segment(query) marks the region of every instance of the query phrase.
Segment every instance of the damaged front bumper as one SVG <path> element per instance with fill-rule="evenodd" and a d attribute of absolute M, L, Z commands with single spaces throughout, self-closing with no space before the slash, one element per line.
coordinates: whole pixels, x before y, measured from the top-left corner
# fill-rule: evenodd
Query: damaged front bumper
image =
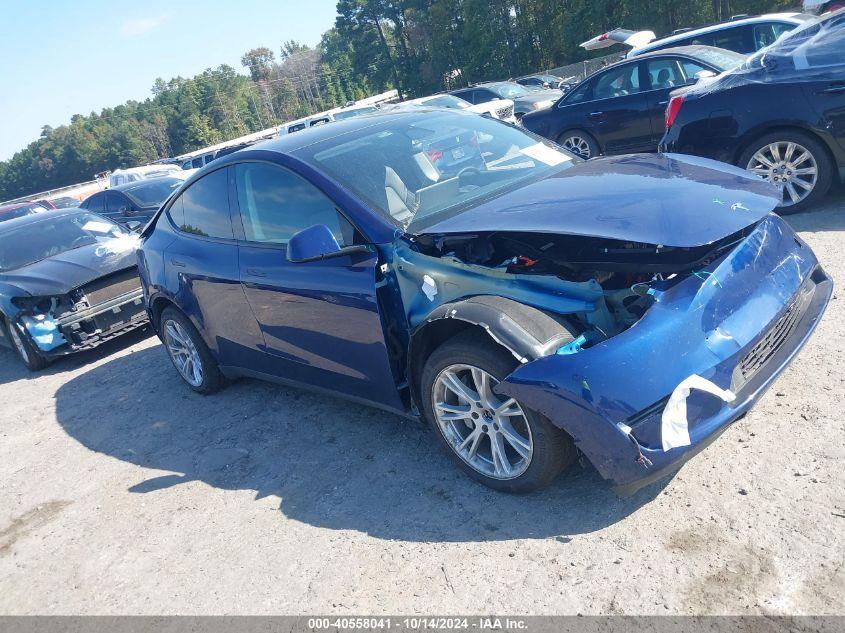
<path fill-rule="evenodd" d="M 745 415 L 808 340 L 830 300 L 833 284 L 811 251 L 778 216 L 770 215 L 732 251 L 695 274 L 655 294 L 655 303 L 639 322 L 617 336 L 573 354 L 547 356 L 521 366 L 496 388 L 541 413 L 568 433 L 604 478 L 611 481 L 620 494 L 628 494 L 670 473 L 714 440 L 730 423 Z M 724 398 L 694 388 L 684 400 L 685 443 L 668 442 L 664 412 L 671 395 L 693 376 L 699 376 Z"/>
<path fill-rule="evenodd" d="M 45 358 L 57 357 L 93 348 L 118 336 L 143 326 L 149 321 L 143 305 L 143 292 L 141 288 L 137 288 L 95 305 L 72 310 L 57 316 L 46 314 L 18 314 L 17 320 L 34 345 Z"/>

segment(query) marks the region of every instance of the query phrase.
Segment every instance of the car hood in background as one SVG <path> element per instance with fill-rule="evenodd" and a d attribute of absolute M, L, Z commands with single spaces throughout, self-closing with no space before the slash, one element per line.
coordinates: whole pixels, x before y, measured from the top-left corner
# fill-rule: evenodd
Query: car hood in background
<path fill-rule="evenodd" d="M 738 168 L 699 157 L 671 154 L 633 154 L 579 162 L 542 180 L 536 181 L 448 217 L 434 216 L 420 220 L 424 227 L 416 230 L 412 222 L 408 232 L 420 234 L 444 234 L 504 231 L 568 234 L 678 247 L 697 247 L 719 240 L 759 221 L 775 209 L 781 200 L 778 190 L 762 180 Z"/>
<path fill-rule="evenodd" d="M 27 266 L 0 274 L 0 282 L 12 285 L 32 296 L 46 296 L 63 295 L 78 287 L 104 276 L 137 265 L 136 250 L 138 242 L 134 235 L 72 250 Z"/>
<path fill-rule="evenodd" d="M 546 90 L 535 91 L 525 95 L 517 97 L 512 101 L 522 104 L 529 104 L 554 100 L 558 100 L 564 93 L 558 89 L 544 89 Z"/>

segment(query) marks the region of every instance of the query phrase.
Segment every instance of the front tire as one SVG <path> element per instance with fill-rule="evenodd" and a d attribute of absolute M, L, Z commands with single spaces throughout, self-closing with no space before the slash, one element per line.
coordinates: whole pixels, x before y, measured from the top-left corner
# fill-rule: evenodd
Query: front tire
<path fill-rule="evenodd" d="M 576 451 L 570 438 L 543 416 L 525 407 L 514 399 L 493 393 L 493 387 L 513 371 L 518 363 L 510 354 L 492 342 L 485 332 L 470 329 L 457 335 L 439 347 L 431 354 L 422 372 L 421 383 L 423 413 L 439 442 L 458 466 L 474 479 L 496 490 L 514 493 L 526 493 L 545 487 L 576 459 Z"/>
<path fill-rule="evenodd" d="M 813 206 L 828 192 L 833 180 L 833 164 L 821 143 L 807 134 L 795 131 L 786 130 L 765 135 L 753 141 L 740 156 L 737 165 L 745 169 L 780 188 L 783 195 L 783 200 L 777 211 L 783 215 L 799 212 Z"/>
<path fill-rule="evenodd" d="M 6 333 L 12 345 L 13 352 L 30 371 L 34 372 L 42 370 L 47 367 L 48 363 L 47 359 L 38 351 L 25 334 L 16 324 L 9 320 L 4 320 L 3 324 Z"/>
<path fill-rule="evenodd" d="M 175 307 L 168 307 L 162 312 L 159 329 L 167 353 L 180 376 L 191 389 L 202 394 L 210 394 L 216 392 L 223 386 L 225 381 L 217 363 L 199 333 L 187 317 Z"/>

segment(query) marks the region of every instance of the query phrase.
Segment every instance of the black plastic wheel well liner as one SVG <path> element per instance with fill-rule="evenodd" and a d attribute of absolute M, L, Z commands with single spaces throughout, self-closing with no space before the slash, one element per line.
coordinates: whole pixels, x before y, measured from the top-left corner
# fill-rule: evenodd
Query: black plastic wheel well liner
<path fill-rule="evenodd" d="M 167 307 L 172 306 L 179 309 L 177 305 L 173 301 L 166 297 L 159 296 L 159 297 L 154 298 L 149 309 L 152 313 L 151 323 L 156 332 L 159 332 L 161 315 Z"/>
<path fill-rule="evenodd" d="M 420 408 L 420 380 L 422 369 L 431 353 L 446 341 L 467 328 L 476 327 L 485 331 L 490 337 L 492 342 L 504 348 L 522 364 L 547 355 L 574 339 L 573 329 L 566 319 L 504 297 L 489 295 L 480 295 L 444 304 L 434 309 L 411 335 L 409 346 L 409 365 L 408 370 L 414 403 Z"/>

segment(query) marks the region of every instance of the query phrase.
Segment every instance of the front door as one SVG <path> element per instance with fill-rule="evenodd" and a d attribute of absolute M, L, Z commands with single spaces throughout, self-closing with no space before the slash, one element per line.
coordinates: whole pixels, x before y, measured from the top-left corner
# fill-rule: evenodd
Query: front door
<path fill-rule="evenodd" d="M 361 243 L 362 238 L 329 198 L 305 179 L 276 165 L 262 162 L 246 162 L 234 166 L 237 199 L 243 234 L 239 249 L 239 272 L 244 291 L 261 329 L 272 373 L 282 378 L 343 393 L 398 409 L 402 408 L 391 371 L 383 333 L 375 282 L 377 256 L 375 252 L 359 253 L 313 262 L 295 263 L 288 261 L 286 254 L 287 240 L 299 230 L 318 224 L 329 226 L 341 246 Z"/>
<path fill-rule="evenodd" d="M 610 154 L 653 149 L 651 125 L 646 96 L 643 92 L 640 84 L 639 63 L 628 63 L 609 69 L 596 79 L 593 85 L 593 100 L 578 106 L 584 111 L 588 129 L 597 139 L 606 154 Z"/>

